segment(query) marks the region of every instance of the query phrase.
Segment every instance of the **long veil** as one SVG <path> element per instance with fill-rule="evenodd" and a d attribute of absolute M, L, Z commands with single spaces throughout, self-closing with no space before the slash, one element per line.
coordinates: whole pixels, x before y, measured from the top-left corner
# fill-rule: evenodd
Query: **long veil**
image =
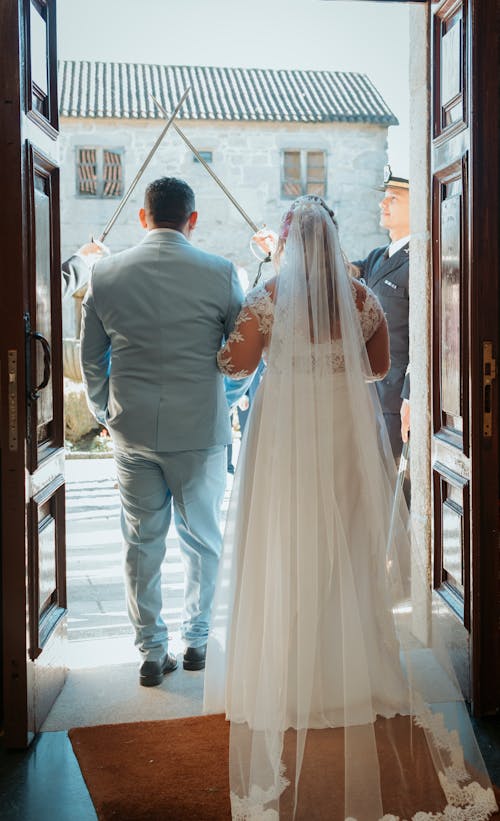
<path fill-rule="evenodd" d="M 233 818 L 355 819 L 359 821 L 405 818 L 474 821 L 489 818 L 496 809 L 495 799 L 449 658 L 439 641 L 440 608 L 433 603 L 427 579 L 426 560 L 412 550 L 408 513 L 403 500 L 393 515 L 392 542 L 387 545 L 396 473 L 363 337 L 374 317 L 366 306 L 363 323 L 331 213 L 321 199 L 307 196 L 296 201 L 284 218 L 280 236 L 280 263 L 266 373 L 259 388 L 246 429 L 230 503 L 208 652 L 205 682 L 205 712 L 225 712 L 230 722 L 230 781 Z"/>

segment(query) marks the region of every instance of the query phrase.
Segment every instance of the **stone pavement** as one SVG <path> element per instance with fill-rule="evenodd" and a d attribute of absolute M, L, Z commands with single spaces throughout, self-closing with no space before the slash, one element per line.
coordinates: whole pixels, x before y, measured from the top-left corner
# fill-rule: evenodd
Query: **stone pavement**
<path fill-rule="evenodd" d="M 113 458 L 71 458 L 66 461 L 67 582 L 68 610 L 68 636 L 70 641 L 84 641 L 128 636 L 133 647 L 133 633 L 127 617 L 123 571 L 123 554 L 120 529 L 120 506 L 115 474 L 115 467 Z M 179 632 L 182 615 L 183 589 L 183 567 L 175 529 L 172 524 L 167 537 L 167 550 L 162 573 L 163 615 L 171 633 Z M 228 485 L 224 507 L 226 509 L 232 478 L 228 476 Z"/>

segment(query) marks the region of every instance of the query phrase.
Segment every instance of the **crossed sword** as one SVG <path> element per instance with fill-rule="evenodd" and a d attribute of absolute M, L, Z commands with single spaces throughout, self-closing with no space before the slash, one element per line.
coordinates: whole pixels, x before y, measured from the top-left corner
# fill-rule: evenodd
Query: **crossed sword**
<path fill-rule="evenodd" d="M 162 104 L 151 94 L 154 103 L 167 119 L 167 122 L 131 183 L 124 196 L 99 237 L 98 244 L 102 244 L 114 225 L 153 157 L 169 129 L 173 127 L 184 142 L 234 205 L 255 234 L 260 230 L 255 222 L 251 219 L 242 207 L 194 146 L 175 121 L 178 113 L 191 89 L 187 87 L 179 100 L 172 113 L 168 113 Z"/>

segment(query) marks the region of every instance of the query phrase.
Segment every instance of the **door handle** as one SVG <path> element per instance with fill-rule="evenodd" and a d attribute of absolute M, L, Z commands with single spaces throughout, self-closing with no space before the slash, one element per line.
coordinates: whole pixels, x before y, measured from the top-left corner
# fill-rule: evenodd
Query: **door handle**
<path fill-rule="evenodd" d="M 46 387 L 50 379 L 51 371 L 51 350 L 47 339 L 39 332 L 30 332 L 30 335 L 34 340 L 42 345 L 44 360 L 44 368 L 42 380 L 38 386 L 30 391 L 30 398 L 33 400 L 38 400 L 41 390 Z"/>
<path fill-rule="evenodd" d="M 24 315 L 26 335 L 26 355 L 27 395 L 29 400 L 35 401 L 39 398 L 41 390 L 46 387 L 50 379 L 51 373 L 51 349 L 48 341 L 42 334 L 31 329 L 30 317 L 28 313 Z M 33 339 L 35 343 L 39 342 L 42 346 L 44 362 L 43 377 L 39 385 L 35 388 L 31 388 L 31 343 Z"/>

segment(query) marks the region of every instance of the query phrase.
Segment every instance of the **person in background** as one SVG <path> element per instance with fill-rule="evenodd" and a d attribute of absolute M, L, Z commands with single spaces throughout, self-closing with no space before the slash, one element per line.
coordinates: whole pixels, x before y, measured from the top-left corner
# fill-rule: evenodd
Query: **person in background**
<path fill-rule="evenodd" d="M 380 204 L 380 225 L 389 231 L 390 243 L 372 250 L 365 259 L 353 262 L 359 277 L 374 293 L 382 305 L 389 326 L 391 365 L 390 370 L 384 379 L 376 383 L 394 457 L 398 462 L 402 448 L 402 398 L 406 396 L 405 414 L 409 407 L 409 378 L 405 381 L 409 360 L 409 252 L 410 230 L 410 195 L 408 178 L 393 176 L 390 166 L 386 166 L 384 178 L 384 196 Z"/>

